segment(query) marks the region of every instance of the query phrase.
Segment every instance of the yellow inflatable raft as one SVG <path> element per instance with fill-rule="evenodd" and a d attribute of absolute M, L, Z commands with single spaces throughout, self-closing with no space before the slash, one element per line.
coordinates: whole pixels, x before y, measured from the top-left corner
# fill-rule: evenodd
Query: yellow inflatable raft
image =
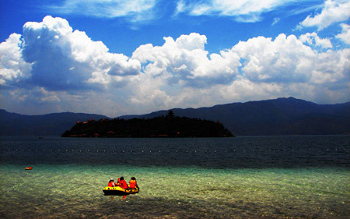
<path fill-rule="evenodd" d="M 114 187 L 110 187 L 106 186 L 108 187 L 103 188 L 103 191 L 105 195 L 123 195 L 134 194 L 139 192 L 139 188 L 130 188 L 124 189 L 118 186 Z"/>

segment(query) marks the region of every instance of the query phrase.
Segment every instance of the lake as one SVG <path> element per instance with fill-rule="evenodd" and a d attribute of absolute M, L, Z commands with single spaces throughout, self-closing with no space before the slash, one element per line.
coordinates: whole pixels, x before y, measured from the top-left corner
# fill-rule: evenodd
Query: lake
<path fill-rule="evenodd" d="M 0 160 L 0 185 L 1 189 L 0 218 L 186 218 L 271 217 L 276 218 L 295 217 L 338 218 L 350 217 L 350 136 L 270 136 L 264 137 L 209 138 L 73 138 L 45 137 L 41 139 L 34 137 L 1 137 Z M 141 189 L 138 194 L 123 196 L 105 196 L 102 191 L 112 177 L 116 179 L 122 176 L 128 181 L 135 176 Z M 32 166 L 33 170 L 25 171 L 25 166 Z"/>

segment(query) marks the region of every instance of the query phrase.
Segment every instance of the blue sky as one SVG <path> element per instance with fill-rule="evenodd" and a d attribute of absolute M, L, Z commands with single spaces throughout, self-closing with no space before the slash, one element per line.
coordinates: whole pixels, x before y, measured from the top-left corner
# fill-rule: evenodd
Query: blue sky
<path fill-rule="evenodd" d="M 283 0 L 205 0 L 201 1 L 183 0 L 67 0 L 63 1 L 15 0 L 7 1 L 1 0 L 0 64 L 1 108 L 14 112 L 26 114 L 38 114 L 67 111 L 104 114 L 110 116 L 147 113 L 157 110 L 175 108 L 200 107 L 235 102 L 241 102 L 291 96 L 323 104 L 350 102 L 350 24 L 350 0 Z"/>

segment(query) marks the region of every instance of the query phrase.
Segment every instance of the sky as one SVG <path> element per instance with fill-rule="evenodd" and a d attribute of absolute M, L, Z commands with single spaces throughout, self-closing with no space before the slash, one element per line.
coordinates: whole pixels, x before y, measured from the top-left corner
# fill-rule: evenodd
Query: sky
<path fill-rule="evenodd" d="M 281 97 L 293 97 L 321 104 L 330 104 L 350 102 L 350 0 L 172 0 L 45 0 L 0 0 L 0 107 L 10 112 L 32 115 L 60 112 L 93 113 L 115 117 L 123 115 L 142 114 L 174 108 L 196 108 L 236 102 L 256 101 Z"/>

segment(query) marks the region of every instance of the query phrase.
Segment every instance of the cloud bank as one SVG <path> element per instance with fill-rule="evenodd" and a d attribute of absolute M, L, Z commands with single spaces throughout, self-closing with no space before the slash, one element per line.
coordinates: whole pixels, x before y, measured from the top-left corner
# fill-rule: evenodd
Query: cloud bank
<path fill-rule="evenodd" d="M 67 20 L 48 16 L 41 22 L 28 22 L 23 27 L 23 34 L 13 34 L 4 42 L 0 43 L 0 79 L 2 103 L 9 109 L 25 105 L 28 111 L 35 109 L 38 103 L 47 111 L 40 112 L 67 111 L 101 113 L 113 116 L 136 113 L 145 113 L 150 111 L 175 107 L 192 107 L 209 106 L 220 103 L 274 98 L 282 96 L 293 96 L 322 103 L 341 102 L 349 101 L 350 75 L 350 49 L 334 50 L 330 40 L 321 38 L 315 33 L 308 33 L 300 36 L 280 34 L 275 38 L 257 37 L 241 42 L 217 53 L 210 54 L 206 49 L 207 37 L 198 33 L 182 35 L 176 39 L 164 36 L 164 44 L 155 46 L 151 44 L 140 45 L 129 58 L 123 54 L 111 53 L 103 42 L 91 40 L 84 32 L 72 29 Z M 343 25 L 343 32 L 336 37 L 346 40 L 349 29 L 348 25 Z"/>

